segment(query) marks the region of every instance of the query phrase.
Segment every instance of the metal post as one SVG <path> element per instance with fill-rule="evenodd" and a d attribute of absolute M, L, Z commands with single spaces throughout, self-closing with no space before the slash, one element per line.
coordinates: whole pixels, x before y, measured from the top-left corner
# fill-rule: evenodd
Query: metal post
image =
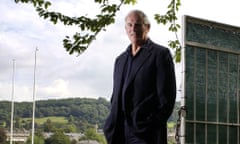
<path fill-rule="evenodd" d="M 12 81 L 12 91 L 11 106 L 11 123 L 10 138 L 10 144 L 12 144 L 13 138 L 13 122 L 14 108 L 14 91 L 15 77 L 15 59 L 13 59 L 13 66 Z"/>
<path fill-rule="evenodd" d="M 34 126 L 35 120 L 35 83 L 36 69 L 36 57 L 38 49 L 36 48 L 35 52 L 35 56 L 34 71 L 34 75 L 33 90 L 33 106 L 32 121 L 32 144 L 34 144 L 34 138 L 35 124 Z"/>
<path fill-rule="evenodd" d="M 181 60 L 182 66 L 182 74 L 181 93 L 182 91 L 181 96 L 181 108 L 186 106 L 185 101 L 185 71 L 186 73 L 185 66 L 185 49 L 186 45 L 185 38 L 184 36 L 186 31 L 185 27 L 186 23 L 186 16 L 183 16 L 182 19 L 182 26 L 183 24 L 182 31 L 183 31 L 182 36 L 182 62 Z M 185 144 L 185 117 L 186 115 L 182 113 L 181 114 L 181 122 L 180 127 L 181 125 L 180 130 L 180 144 Z"/>

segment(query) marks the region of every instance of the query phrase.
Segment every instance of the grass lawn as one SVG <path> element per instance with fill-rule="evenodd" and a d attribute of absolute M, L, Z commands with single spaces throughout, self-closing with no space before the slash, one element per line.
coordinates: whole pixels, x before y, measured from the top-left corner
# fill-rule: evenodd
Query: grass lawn
<path fill-rule="evenodd" d="M 40 124 L 40 125 L 46 122 L 48 120 L 46 119 L 50 119 L 52 121 L 50 122 L 57 123 L 65 124 L 69 121 L 64 117 L 57 117 L 51 116 L 51 117 L 37 118 L 35 118 L 35 123 Z M 29 121 L 33 118 L 23 118 L 23 120 L 28 121 Z"/>
<path fill-rule="evenodd" d="M 177 124 L 174 122 L 169 122 L 168 121 L 167 126 L 169 129 L 174 128 L 174 126 Z"/>

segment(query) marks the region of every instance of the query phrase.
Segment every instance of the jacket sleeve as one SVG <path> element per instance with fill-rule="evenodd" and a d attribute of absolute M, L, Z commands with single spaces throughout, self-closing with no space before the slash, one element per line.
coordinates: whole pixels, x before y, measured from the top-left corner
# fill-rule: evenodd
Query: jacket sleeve
<path fill-rule="evenodd" d="M 159 100 L 160 105 L 158 107 L 158 111 L 156 116 L 158 121 L 166 122 L 170 116 L 173 110 L 176 98 L 176 85 L 175 70 L 173 60 L 169 50 L 168 49 L 164 49 L 164 50 L 161 54 L 161 59 L 158 60 L 157 75 L 157 93 Z"/>

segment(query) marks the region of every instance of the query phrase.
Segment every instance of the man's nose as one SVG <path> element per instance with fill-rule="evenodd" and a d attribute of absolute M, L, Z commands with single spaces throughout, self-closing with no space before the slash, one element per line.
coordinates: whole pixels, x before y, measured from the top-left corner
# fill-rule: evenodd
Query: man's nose
<path fill-rule="evenodd" d="M 137 25 L 133 25 L 132 27 L 132 31 L 136 32 L 138 30 Z"/>

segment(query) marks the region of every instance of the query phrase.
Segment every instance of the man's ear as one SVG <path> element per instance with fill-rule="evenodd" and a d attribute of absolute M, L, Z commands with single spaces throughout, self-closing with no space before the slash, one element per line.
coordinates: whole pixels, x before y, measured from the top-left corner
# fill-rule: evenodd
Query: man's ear
<path fill-rule="evenodd" d="M 150 30 L 150 26 L 151 28 L 150 24 L 147 24 L 146 26 L 148 30 L 149 32 Z"/>
<path fill-rule="evenodd" d="M 150 28 L 150 24 L 147 24 L 148 28 Z"/>

